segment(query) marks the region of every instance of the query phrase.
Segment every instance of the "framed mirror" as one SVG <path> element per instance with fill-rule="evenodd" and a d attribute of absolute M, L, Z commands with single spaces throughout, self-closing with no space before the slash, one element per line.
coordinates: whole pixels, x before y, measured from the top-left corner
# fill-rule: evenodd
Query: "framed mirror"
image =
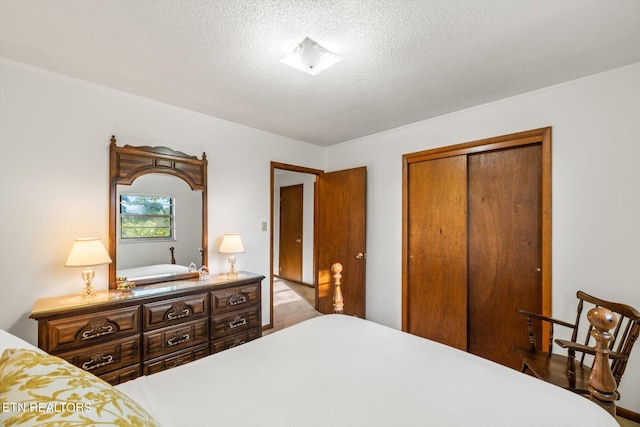
<path fill-rule="evenodd" d="M 135 286 L 198 277 L 198 270 L 207 264 L 208 254 L 207 201 L 207 162 L 205 152 L 201 159 L 164 147 L 137 147 L 126 145 L 120 148 L 116 144 L 116 138 L 112 135 L 110 147 L 109 254 L 113 262 L 109 266 L 109 289 L 116 289 L 117 281 L 124 279 L 135 282 Z"/>

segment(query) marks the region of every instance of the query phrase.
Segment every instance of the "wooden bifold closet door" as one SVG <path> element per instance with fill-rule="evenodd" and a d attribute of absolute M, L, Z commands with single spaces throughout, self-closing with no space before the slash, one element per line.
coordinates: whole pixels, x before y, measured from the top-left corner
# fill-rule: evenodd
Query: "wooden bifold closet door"
<path fill-rule="evenodd" d="M 515 309 L 521 308 L 537 312 L 550 312 L 550 128 L 405 155 L 404 181 L 403 304 L 403 330 L 456 347 L 516 369 L 521 366 L 513 348 L 527 343 L 526 325 Z"/>

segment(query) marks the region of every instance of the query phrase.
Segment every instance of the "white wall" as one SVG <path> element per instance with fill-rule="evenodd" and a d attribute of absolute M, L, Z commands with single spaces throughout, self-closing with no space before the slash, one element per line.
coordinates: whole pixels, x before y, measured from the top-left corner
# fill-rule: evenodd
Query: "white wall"
<path fill-rule="evenodd" d="M 303 246 L 302 251 L 302 281 L 307 284 L 314 284 L 313 263 L 314 235 L 314 192 L 314 187 L 316 176 L 312 174 L 280 170 L 276 170 L 274 174 L 274 239 L 273 268 L 274 274 L 278 274 L 279 268 L 279 233 L 280 203 L 279 199 L 280 187 L 303 184 L 303 231 L 302 242 Z"/>
<path fill-rule="evenodd" d="M 579 290 L 640 308 L 640 285 L 637 268 L 640 257 L 640 141 L 638 137 L 640 118 L 640 63 L 631 66 L 520 96 L 451 114 L 331 147 L 326 151 L 327 171 L 363 165 L 368 166 L 367 269 L 367 310 L 368 318 L 397 328 L 401 328 L 401 298 L 402 154 L 548 126 L 552 126 L 552 198 L 553 316 L 571 321 L 575 316 L 575 292 Z M 640 349 L 636 347 L 621 385 L 621 406 L 640 413 Z"/>
<path fill-rule="evenodd" d="M 269 232 L 261 232 L 261 223 L 269 219 L 270 160 L 330 171 L 363 164 L 368 167 L 367 312 L 370 319 L 398 328 L 401 322 L 401 154 L 552 125 L 553 131 L 553 315 L 571 320 L 575 309 L 575 293 L 578 289 L 640 307 L 640 286 L 635 268 L 640 256 L 640 170 L 637 166 L 640 150 L 636 127 L 640 113 L 640 64 L 445 116 L 324 149 L 5 60 L 0 60 L 0 326 L 35 344 L 37 324 L 27 318 L 36 299 L 78 292 L 83 288 L 78 269 L 62 267 L 74 238 L 91 235 L 107 240 L 108 178 L 108 147 L 110 135 L 116 134 L 120 145 L 164 145 L 192 155 L 206 151 L 209 162 L 209 264 L 212 272 L 226 270 L 226 257 L 215 251 L 224 232 L 240 232 L 247 252 L 238 257 L 238 268 L 269 275 Z M 622 406 L 640 413 L 640 347 L 634 353 L 621 387 Z M 98 267 L 95 285 L 106 290 L 107 267 Z M 263 286 L 263 323 L 268 323 L 268 286 Z"/>
<path fill-rule="evenodd" d="M 108 160 L 110 135 L 116 135 L 119 145 L 162 145 L 199 157 L 206 151 L 208 160 L 209 236 L 209 266 L 212 273 L 226 271 L 227 257 L 216 252 L 224 232 L 241 232 L 246 252 L 238 256 L 238 268 L 269 276 L 269 231 L 261 231 L 261 221 L 269 222 L 270 186 L 270 162 L 274 161 L 321 169 L 324 150 L 315 146 L 45 71 L 0 58 L 0 327 L 33 343 L 37 341 L 36 322 L 28 318 L 35 301 L 39 298 L 80 292 L 83 285 L 79 269 L 62 267 L 74 240 L 78 236 L 94 236 L 108 242 Z M 98 266 L 94 283 L 98 289 L 107 289 L 107 266 Z M 263 283 L 263 323 L 269 323 L 269 287 L 267 278 Z"/>

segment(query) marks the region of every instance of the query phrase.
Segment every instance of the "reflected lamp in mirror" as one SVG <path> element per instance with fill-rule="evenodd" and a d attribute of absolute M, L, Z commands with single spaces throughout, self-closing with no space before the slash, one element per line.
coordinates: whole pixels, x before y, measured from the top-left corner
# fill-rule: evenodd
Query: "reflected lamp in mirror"
<path fill-rule="evenodd" d="M 229 269 L 227 273 L 227 278 L 232 278 L 237 277 L 237 272 L 235 266 L 236 258 L 235 254 L 245 252 L 244 247 L 240 235 L 236 233 L 229 233 L 225 234 L 220 245 L 219 250 L 220 253 L 225 253 L 229 254 Z"/>
<path fill-rule="evenodd" d="M 81 274 L 85 284 L 85 294 L 89 296 L 95 293 L 92 283 L 95 273 L 91 267 L 106 264 L 110 264 L 112 261 L 104 245 L 100 239 L 96 238 L 79 238 L 75 240 L 67 259 L 65 263 L 65 267 L 86 267 Z"/>

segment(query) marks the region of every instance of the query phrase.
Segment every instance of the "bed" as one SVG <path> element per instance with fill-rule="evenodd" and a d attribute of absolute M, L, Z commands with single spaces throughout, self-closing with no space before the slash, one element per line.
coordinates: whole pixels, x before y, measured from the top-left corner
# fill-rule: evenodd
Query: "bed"
<path fill-rule="evenodd" d="M 243 345 L 182 366 L 121 384 L 115 388 L 139 404 L 162 426 L 259 426 L 263 427 L 344 426 L 537 426 L 567 426 L 596 427 L 617 426 L 615 419 L 601 407 L 585 398 L 470 354 L 368 321 L 348 316 L 334 314 L 314 318 Z M 2 346 L 25 346 L 14 337 L 7 339 L 6 333 L 0 339 Z"/>
<path fill-rule="evenodd" d="M 341 314 L 331 314 L 314 318 L 231 349 L 153 375 L 140 377 L 114 387 L 56 357 L 47 354 L 14 336 L 0 330 L 0 374 L 2 378 L 0 389 L 0 424 L 41 425 L 38 416 L 45 421 L 80 421 L 84 425 L 92 425 L 88 417 L 113 420 L 112 424 L 175 427 L 220 426 L 298 427 L 313 426 L 386 427 L 417 426 L 536 426 L 618 427 L 614 417 L 595 402 L 527 375 L 459 350 L 369 321 Z M 62 404 L 62 411 L 51 413 L 35 405 L 42 401 Z M 336 312 L 342 311 L 339 271 L 336 276 Z M 24 407 L 17 406 L 16 402 L 26 402 Z"/>
<path fill-rule="evenodd" d="M 577 395 L 467 353 L 358 318 L 339 315 L 329 315 L 316 318 L 264 337 L 254 342 L 184 366 L 122 384 L 118 388 L 145 406 L 163 426 L 206 426 L 210 418 L 224 426 L 464 426 L 616 426 L 615 420 L 599 406 Z M 186 400 L 184 390 L 191 390 Z"/>

